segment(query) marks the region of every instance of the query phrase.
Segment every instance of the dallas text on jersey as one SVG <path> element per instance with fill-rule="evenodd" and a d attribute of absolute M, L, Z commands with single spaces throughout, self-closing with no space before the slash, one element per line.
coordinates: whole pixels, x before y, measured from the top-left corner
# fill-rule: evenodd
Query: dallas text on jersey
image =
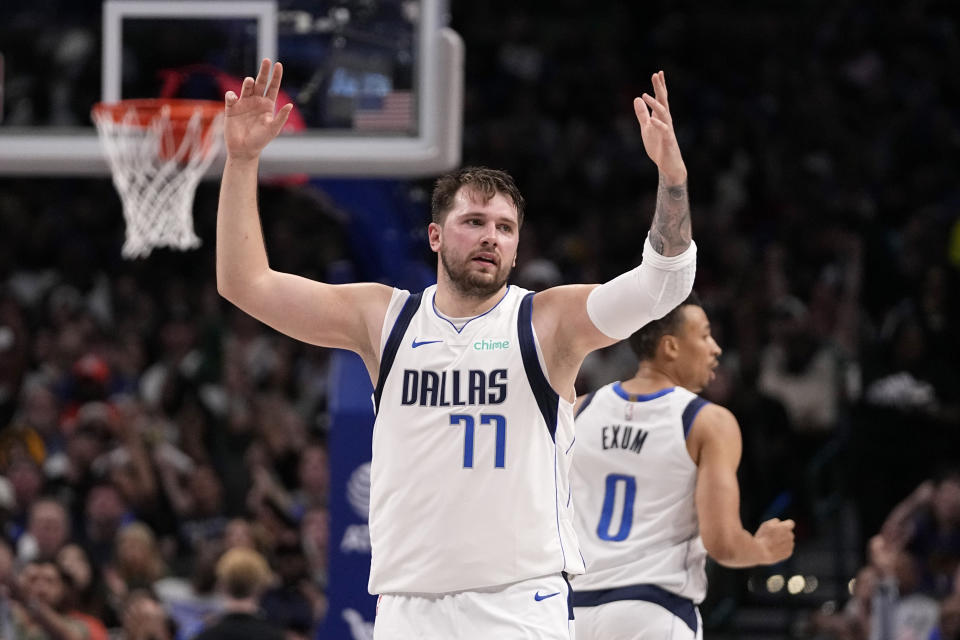
<path fill-rule="evenodd" d="M 494 405 L 503 403 L 507 396 L 507 369 L 496 369 L 488 372 L 478 369 L 442 371 L 404 369 L 401 405 L 440 406 Z"/>

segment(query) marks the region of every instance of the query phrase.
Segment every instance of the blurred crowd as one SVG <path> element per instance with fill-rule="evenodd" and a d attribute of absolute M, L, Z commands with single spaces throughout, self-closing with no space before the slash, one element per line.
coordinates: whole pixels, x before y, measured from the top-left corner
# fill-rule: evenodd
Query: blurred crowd
<path fill-rule="evenodd" d="M 847 607 L 816 614 L 818 633 L 841 638 L 886 638 L 911 601 L 942 638 L 958 638 L 956 569 L 960 548 L 960 334 L 957 330 L 960 253 L 960 187 L 956 175 L 960 130 L 960 33 L 949 2 L 909 0 L 891 9 L 865 2 L 738 3 L 737 8 L 668 2 L 586 5 L 572 1 L 452 3 L 451 23 L 467 43 L 464 162 L 504 168 L 514 174 L 529 203 L 515 282 L 536 289 L 561 283 L 602 281 L 636 264 L 654 206 L 656 171 L 644 154 L 631 105 L 656 69 L 665 69 L 675 124 L 688 167 L 699 267 L 696 286 L 724 352 L 717 378 L 705 395 L 733 409 L 744 429 L 743 511 L 748 526 L 771 514 L 797 518 L 799 542 L 823 534 L 836 497 L 855 505 L 863 567 Z M 216 185 L 200 185 L 195 225 L 206 245 L 191 253 L 160 252 L 134 264 L 120 261 L 120 203 L 106 180 L 2 179 L 0 183 L 0 486 L 0 572 L 11 596 L 0 623 L 48 630 L 55 614 L 133 638 L 152 615 L 171 637 L 189 638 L 226 599 L 214 589 L 217 563 L 228 548 L 251 548 L 264 557 L 273 576 L 261 599 L 267 620 L 291 634 L 306 635 L 323 614 L 327 536 L 327 352 L 287 340 L 228 306 L 216 295 L 212 254 Z M 261 201 L 270 259 L 276 268 L 319 278 L 352 257 L 337 214 L 315 186 L 265 187 Z M 580 392 L 633 373 L 636 361 L 619 345 L 590 356 L 580 373 Z M 422 203 L 429 182 L 407 184 L 411 201 Z"/>
<path fill-rule="evenodd" d="M 0 608 L 0 638 L 102 638 L 109 631 L 122 638 L 191 638 L 213 614 L 223 612 L 226 597 L 217 590 L 217 563 L 228 549 L 252 549 L 268 563 L 270 574 L 259 600 L 266 620 L 292 637 L 311 637 L 325 610 L 329 479 L 326 412 L 327 352 L 282 338 L 222 301 L 215 290 L 212 245 L 192 253 L 158 252 L 140 263 L 117 263 L 119 203 L 108 181 L 5 180 L 0 187 L 0 257 L 0 583 L 6 595 Z M 305 272 L 339 260 L 339 224 L 325 221 L 321 200 L 267 187 L 263 195 L 265 209 L 285 212 L 266 227 L 267 238 L 288 268 Z M 212 211 L 216 185 L 206 185 L 199 194 L 198 209 Z M 312 238 L 326 235 L 303 249 L 288 248 L 294 238 Z M 198 229 L 208 238 L 213 219 L 197 218 Z M 89 627 L 82 637 L 65 633 L 72 624 Z"/>
<path fill-rule="evenodd" d="M 874 640 L 897 639 L 940 640 L 960 638 L 960 472 L 953 470 L 923 482 L 892 510 L 880 531 L 870 538 L 867 549 L 867 561 L 852 580 L 851 597 L 839 611 L 833 606 L 823 608 L 811 618 L 811 635 L 822 640 Z"/>

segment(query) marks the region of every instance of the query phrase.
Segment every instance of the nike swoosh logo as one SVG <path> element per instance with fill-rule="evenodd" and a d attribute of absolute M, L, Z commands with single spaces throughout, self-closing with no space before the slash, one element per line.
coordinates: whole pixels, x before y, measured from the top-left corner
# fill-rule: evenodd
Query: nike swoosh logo
<path fill-rule="evenodd" d="M 414 349 L 424 345 L 443 342 L 441 340 L 434 340 L 422 341 L 418 342 L 416 338 L 414 338 L 411 345 Z"/>
<path fill-rule="evenodd" d="M 536 592 L 534 597 L 536 602 L 537 601 L 541 601 L 554 596 L 559 595 L 560 592 L 557 592 L 549 594 L 544 595 L 540 595 L 539 592 Z"/>

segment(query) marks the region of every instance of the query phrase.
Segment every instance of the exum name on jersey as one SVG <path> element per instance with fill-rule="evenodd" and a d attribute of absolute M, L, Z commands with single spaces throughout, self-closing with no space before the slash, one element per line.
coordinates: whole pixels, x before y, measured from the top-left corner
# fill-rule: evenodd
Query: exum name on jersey
<path fill-rule="evenodd" d="M 603 450 L 616 449 L 629 450 L 638 455 L 648 435 L 648 431 L 632 426 L 615 424 L 602 427 L 602 446 Z"/>

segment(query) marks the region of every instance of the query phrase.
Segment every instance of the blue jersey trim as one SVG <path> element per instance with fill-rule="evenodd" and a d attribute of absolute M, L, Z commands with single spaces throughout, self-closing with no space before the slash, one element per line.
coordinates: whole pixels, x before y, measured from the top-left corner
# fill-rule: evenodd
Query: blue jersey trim
<path fill-rule="evenodd" d="M 551 437 L 554 442 L 557 425 L 559 404 L 559 396 L 552 388 L 540 366 L 534 339 L 532 323 L 532 306 L 534 293 L 530 292 L 524 297 L 520 305 L 518 316 L 518 333 L 522 358 L 527 378 Z"/>
<path fill-rule="evenodd" d="M 406 301 L 391 330 L 382 355 L 378 376 L 377 384 L 374 394 L 374 403 L 375 413 L 378 413 L 382 392 L 404 335 L 420 305 L 422 296 L 422 291 L 415 294 L 411 294 Z"/>
<path fill-rule="evenodd" d="M 710 402 L 698 396 L 689 402 L 682 414 L 682 421 L 684 437 L 685 439 L 688 435 L 694 420 L 701 409 L 710 403 Z"/>
<path fill-rule="evenodd" d="M 696 634 L 698 626 L 696 607 L 693 601 L 668 591 L 656 585 L 648 584 L 638 584 L 610 589 L 575 591 L 573 595 L 573 607 L 591 607 L 618 601 L 639 600 L 653 603 L 663 607 L 679 618 Z"/>
<path fill-rule="evenodd" d="M 568 580 L 566 572 L 561 572 L 561 575 L 566 585 L 567 589 L 568 620 L 575 620 L 573 606 L 573 590 Z"/>
<path fill-rule="evenodd" d="M 621 382 L 618 381 L 613 384 L 612 389 L 618 396 L 625 400 L 636 402 L 643 402 L 650 401 L 668 394 L 674 391 L 675 387 L 671 387 L 649 394 L 632 394 L 628 392 L 622 387 Z"/>
<path fill-rule="evenodd" d="M 435 314 L 438 318 L 447 322 L 459 335 L 464 330 L 469 323 L 490 313 L 499 306 L 507 296 L 512 285 L 507 285 L 504 295 L 501 298 L 493 307 L 487 311 L 471 318 L 465 322 L 463 326 L 458 329 L 454 323 L 445 317 L 437 310 L 435 302 L 436 293 L 435 292 L 431 301 L 432 307 Z"/>
<path fill-rule="evenodd" d="M 554 459 L 555 493 L 555 509 L 558 537 L 558 541 L 560 546 L 563 565 L 561 570 L 565 572 L 566 564 L 565 550 L 563 544 L 563 539 L 560 522 L 559 495 L 559 484 L 557 478 L 558 473 L 557 466 L 557 454 L 556 443 L 554 443 Z"/>
<path fill-rule="evenodd" d="M 575 418 L 577 417 L 587 408 L 594 398 L 596 394 L 596 391 L 593 391 L 586 396 L 580 406 L 577 410 L 575 414 Z"/>

